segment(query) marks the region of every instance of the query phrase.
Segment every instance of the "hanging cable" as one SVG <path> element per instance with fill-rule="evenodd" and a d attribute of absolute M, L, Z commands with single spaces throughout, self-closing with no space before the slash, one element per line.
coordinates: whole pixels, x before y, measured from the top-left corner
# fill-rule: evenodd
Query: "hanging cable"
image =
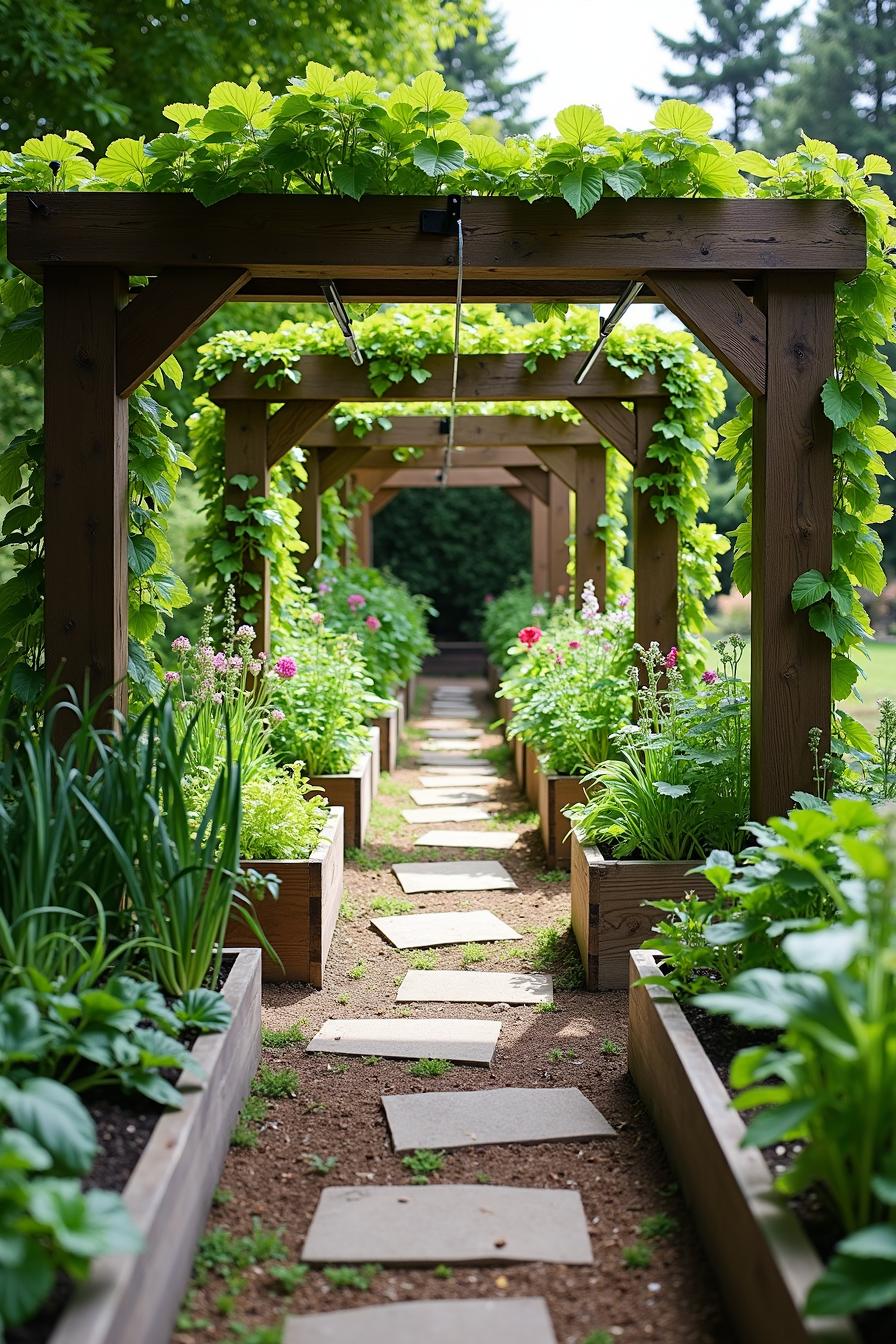
<path fill-rule="evenodd" d="M 643 282 L 633 282 L 628 284 L 606 318 L 600 318 L 598 339 L 574 379 L 575 385 L 580 385 L 591 370 L 612 331 L 643 288 Z"/>
<path fill-rule="evenodd" d="M 448 482 L 448 474 L 451 468 L 455 439 L 456 406 L 459 363 L 463 283 L 463 254 L 464 244 L 462 219 L 459 214 L 456 220 L 457 234 L 457 275 L 456 298 L 450 410 L 448 420 L 448 439 L 443 455 L 443 465 L 438 477 L 438 484 L 444 487 Z"/>
<path fill-rule="evenodd" d="M 363 356 L 356 339 L 350 318 L 336 285 L 333 281 L 324 281 L 321 286 L 323 295 L 333 317 L 339 327 L 349 351 L 350 357 L 353 363 L 359 366 L 363 364 Z"/>

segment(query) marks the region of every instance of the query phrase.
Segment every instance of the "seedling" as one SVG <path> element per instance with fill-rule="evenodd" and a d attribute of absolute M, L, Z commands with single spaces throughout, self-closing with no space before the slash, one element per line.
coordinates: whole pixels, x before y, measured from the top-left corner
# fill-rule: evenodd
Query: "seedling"
<path fill-rule="evenodd" d="M 414 1016 L 414 1010 L 408 1007 L 402 1007 L 397 1010 L 397 1016 L 403 1018 L 409 1018 Z"/>
<path fill-rule="evenodd" d="M 492 1184 L 492 1178 L 487 1172 L 477 1172 L 474 1177 L 474 1182 L 481 1184 Z"/>
<path fill-rule="evenodd" d="M 355 920 L 358 916 L 358 910 L 347 897 L 344 896 L 340 904 L 339 913 L 340 918 L 349 921 Z"/>
<path fill-rule="evenodd" d="M 539 1003 L 535 1005 L 535 1011 L 538 1013 L 553 1013 L 561 1011 L 558 1005 L 553 1000 L 545 1002 Z"/>
<path fill-rule="evenodd" d="M 239 1115 L 236 1125 L 232 1133 L 230 1143 L 232 1147 L 252 1149 L 256 1148 L 259 1142 L 258 1127 L 265 1121 L 269 1109 L 267 1101 L 258 1096 L 249 1096 Z"/>
<path fill-rule="evenodd" d="M 349 1061 L 345 1060 L 337 1060 L 327 1066 L 331 1073 L 342 1074 L 349 1070 Z"/>
<path fill-rule="evenodd" d="M 452 1063 L 444 1059 L 422 1058 L 408 1066 L 408 1071 L 412 1076 L 421 1077 L 438 1077 L 448 1072 L 452 1067 Z"/>
<path fill-rule="evenodd" d="M 574 1060 L 576 1059 L 576 1053 L 572 1050 L 565 1050 L 559 1047 L 553 1047 L 546 1052 L 549 1061 L 555 1063 Z"/>
<path fill-rule="evenodd" d="M 488 952 L 482 945 L 475 943 L 467 943 L 462 950 L 462 966 L 466 967 L 486 961 L 488 957 Z"/>
<path fill-rule="evenodd" d="M 638 1236 L 646 1240 L 657 1240 L 666 1238 L 672 1235 L 678 1228 L 678 1221 L 675 1217 L 664 1212 L 661 1212 L 644 1218 L 638 1228 Z"/>
<path fill-rule="evenodd" d="M 627 1269 L 643 1269 L 649 1267 L 652 1261 L 653 1254 L 651 1248 L 642 1242 L 637 1242 L 622 1249 L 621 1255 L 623 1263 Z"/>
<path fill-rule="evenodd" d="M 381 1062 L 382 1057 L 374 1055 L 366 1055 L 368 1056 L 363 1056 L 361 1061 L 363 1065 L 372 1066 Z"/>
<path fill-rule="evenodd" d="M 239 1281 L 238 1274 L 251 1266 L 271 1260 L 286 1260 L 286 1249 L 282 1236 L 283 1229 L 265 1230 L 257 1218 L 253 1222 L 251 1234 L 236 1237 L 227 1228 L 214 1228 L 203 1236 L 198 1247 L 194 1265 L 194 1280 L 201 1287 L 213 1273 L 231 1287 Z"/>
<path fill-rule="evenodd" d="M 307 1039 L 298 1023 L 287 1028 L 281 1029 L 276 1029 L 261 1027 L 261 1043 L 264 1048 L 278 1048 L 293 1045 L 300 1046 L 307 1043 Z"/>
<path fill-rule="evenodd" d="M 622 1052 L 622 1047 L 615 1042 L 608 1038 L 604 1038 L 600 1044 L 600 1052 L 606 1056 L 619 1056 Z"/>
<path fill-rule="evenodd" d="M 419 970 L 432 970 L 437 968 L 438 964 L 438 954 L 435 950 L 429 949 L 418 949 L 408 953 L 406 957 L 411 968 Z"/>
<path fill-rule="evenodd" d="M 523 954 L 533 971 L 553 973 L 555 987 L 564 990 L 581 988 L 584 982 L 584 973 L 578 949 L 569 924 L 560 922 L 546 927 L 532 930 L 534 937 L 533 945 Z"/>
<path fill-rule="evenodd" d="M 280 1099 L 295 1096 L 299 1088 L 299 1074 L 294 1068 L 277 1069 L 262 1062 L 251 1086 L 253 1095 L 270 1099 Z"/>
<path fill-rule="evenodd" d="M 451 1280 L 454 1276 L 454 1270 L 449 1266 L 440 1263 L 433 1271 L 434 1277 L 441 1280 Z"/>
<path fill-rule="evenodd" d="M 334 1156 L 322 1157 L 316 1154 L 305 1154 L 304 1159 L 310 1171 L 314 1174 L 325 1176 L 329 1174 L 338 1164 L 338 1158 Z"/>
<path fill-rule="evenodd" d="M 337 1001 L 339 1004 L 344 1006 L 349 1003 L 349 996 L 343 993 L 338 996 Z"/>
<path fill-rule="evenodd" d="M 351 1288 L 362 1291 L 368 1291 L 377 1274 L 381 1272 L 382 1266 L 378 1264 L 365 1264 L 361 1266 L 325 1266 L 322 1272 L 324 1276 L 332 1286 L 340 1288 Z"/>
<path fill-rule="evenodd" d="M 213 1193 L 212 1202 L 213 1206 L 218 1207 L 223 1207 L 229 1204 L 233 1198 L 232 1192 L 222 1187 L 218 1187 Z"/>
<path fill-rule="evenodd" d="M 349 848 L 345 850 L 345 860 L 351 862 L 363 871 L 375 871 L 379 869 L 380 865 L 380 861 L 379 857 L 361 849 L 357 848 Z"/>
<path fill-rule="evenodd" d="M 304 1280 L 310 1271 L 310 1267 L 305 1264 L 298 1263 L 291 1265 L 276 1265 L 269 1267 L 269 1275 L 280 1292 L 286 1295 L 292 1294 Z"/>
<path fill-rule="evenodd" d="M 581 1344 L 615 1344 L 612 1336 L 609 1331 L 599 1330 L 591 1333 L 582 1340 Z"/>
<path fill-rule="evenodd" d="M 415 908 L 414 903 L 400 898 L 384 895 L 377 895 L 371 902 L 371 912 L 378 915 L 393 916 L 411 913 Z"/>
<path fill-rule="evenodd" d="M 556 868 L 537 872 L 536 879 L 540 882 L 547 884 L 560 884 L 570 879 L 567 870 Z"/>
<path fill-rule="evenodd" d="M 412 1172 L 413 1179 L 411 1183 L 422 1184 L 428 1183 L 429 1176 L 442 1170 L 445 1162 L 445 1151 L 419 1149 L 401 1159 L 404 1167 Z"/>
<path fill-rule="evenodd" d="M 360 980 L 366 975 L 367 971 L 366 964 L 362 961 L 360 961 L 348 971 L 349 978 L 353 980 Z"/>

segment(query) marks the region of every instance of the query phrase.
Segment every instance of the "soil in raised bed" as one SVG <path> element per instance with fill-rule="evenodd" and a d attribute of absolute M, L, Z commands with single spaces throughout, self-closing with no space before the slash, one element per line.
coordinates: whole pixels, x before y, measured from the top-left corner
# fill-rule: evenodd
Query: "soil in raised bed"
<path fill-rule="evenodd" d="M 239 1340 L 275 1344 L 283 1316 L 416 1299 L 543 1295 L 548 1301 L 559 1344 L 618 1339 L 624 1344 L 727 1344 L 732 1339 L 714 1283 L 663 1151 L 626 1071 L 627 996 L 624 991 L 590 994 L 555 983 L 555 1013 L 514 1006 L 396 1005 L 395 988 L 412 960 L 386 943 L 368 924 L 375 898 L 408 899 L 418 911 L 487 908 L 521 931 L 569 922 L 569 874 L 548 872 L 536 817 L 508 777 L 487 804 L 499 829 L 516 828 L 521 837 L 511 851 L 424 850 L 412 846 L 422 827 L 404 824 L 401 814 L 419 772 L 408 756 L 423 734 L 412 725 L 397 772 L 382 779 L 361 861 L 346 863 L 346 905 L 337 927 L 321 991 L 300 984 L 265 986 L 263 1021 L 271 1030 L 296 1027 L 309 1039 L 329 1017 L 464 1016 L 502 1020 L 502 1033 L 492 1068 L 456 1066 L 440 1077 L 414 1078 L 405 1062 L 305 1054 L 300 1043 L 262 1051 L 265 1064 L 298 1072 L 297 1095 L 270 1101 L 265 1119 L 253 1124 L 256 1147 L 232 1147 L 208 1226 L 216 1256 L 229 1237 L 245 1238 L 257 1227 L 281 1231 L 284 1261 L 265 1255 L 231 1279 L 214 1271 L 187 1296 L 175 1344 L 227 1344 Z M 291 1291 L 282 1291 L 270 1270 L 296 1263 L 321 1190 L 329 1184 L 406 1184 L 412 1175 L 391 1148 L 380 1099 L 384 1093 L 497 1087 L 577 1086 L 604 1112 L 619 1136 L 598 1142 L 495 1146 L 450 1152 L 432 1181 L 579 1189 L 592 1233 L 594 1266 L 455 1267 L 450 1278 L 426 1269 L 388 1268 L 375 1275 L 368 1290 L 336 1286 L 314 1269 Z M 498 859 L 512 873 L 519 891 L 404 897 L 389 867 L 393 862 L 474 858 Z M 523 943 L 487 945 L 486 959 L 471 969 L 515 971 L 532 967 L 533 933 Z M 671 1219 L 667 1235 L 648 1241 L 637 1232 L 644 1219 L 658 1213 Z M 640 1241 L 650 1249 L 650 1265 L 627 1269 L 622 1252 Z M 442 970 L 463 967 L 463 948 L 437 949 L 435 963 Z M 336 1160 L 329 1174 L 314 1174 L 309 1156 Z M 495 719 L 494 706 L 479 694 L 485 723 Z"/>

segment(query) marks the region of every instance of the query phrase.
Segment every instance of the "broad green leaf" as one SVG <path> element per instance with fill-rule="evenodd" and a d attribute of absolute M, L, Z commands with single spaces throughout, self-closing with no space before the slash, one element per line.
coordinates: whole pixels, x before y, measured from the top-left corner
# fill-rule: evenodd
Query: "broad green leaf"
<path fill-rule="evenodd" d="M 876 154 L 870 154 L 865 157 L 860 170 L 865 175 L 892 175 L 892 167 L 888 160 L 883 156 Z"/>
<path fill-rule="evenodd" d="M 0 365 L 8 367 L 25 363 L 41 353 L 43 344 L 43 307 L 31 307 L 21 312 L 10 321 L 0 336 Z"/>
<path fill-rule="evenodd" d="M 232 1012 L 229 1005 L 221 993 L 205 988 L 198 988 L 188 992 L 173 1004 L 173 1011 L 185 1027 L 199 1030 L 203 1032 L 220 1032 L 226 1030 L 232 1020 Z"/>
<path fill-rule="evenodd" d="M 36 138 L 29 139 L 23 144 L 21 152 L 27 156 L 48 163 L 54 162 L 63 163 L 78 156 L 81 146 L 68 140 L 54 133 L 50 133 L 40 139 Z"/>
<path fill-rule="evenodd" d="M 336 72 L 332 68 L 313 61 L 308 63 L 306 67 L 304 87 L 308 93 L 318 95 L 329 95 L 337 78 Z"/>
<path fill-rule="evenodd" d="M 333 96 L 354 99 L 361 99 L 368 95 L 375 94 L 377 87 L 377 80 L 371 76 L 356 70 L 349 72 L 344 76 L 336 80 L 331 90 Z"/>
<path fill-rule="evenodd" d="M 858 417 L 862 409 L 862 397 L 861 390 L 855 383 L 847 383 L 842 389 L 836 377 L 829 377 L 822 388 L 822 401 L 826 414 L 836 427 L 840 428 L 849 424 Z"/>
<path fill-rule="evenodd" d="M 686 784 L 675 784 L 662 780 L 655 781 L 653 786 L 657 793 L 663 796 L 674 798 L 679 798 L 688 795 L 691 791 L 690 786 Z"/>
<path fill-rule="evenodd" d="M 608 186 L 622 198 L 628 200 L 639 192 L 644 187 L 644 176 L 636 164 L 625 164 L 618 168 L 605 172 L 604 179 Z"/>
<path fill-rule="evenodd" d="M 548 302 L 546 303 L 535 303 L 532 305 L 534 318 L 538 322 L 544 322 L 554 317 L 562 318 L 567 315 L 569 304 L 562 302 Z"/>
<path fill-rule="evenodd" d="M 848 967 L 865 942 L 865 928 L 860 922 L 853 925 L 834 924 L 827 928 L 805 933 L 790 933 L 783 939 L 782 948 L 791 962 L 798 970 L 822 973 L 826 971 L 837 973 Z"/>
<path fill-rule="evenodd" d="M 429 136 L 415 147 L 413 156 L 416 166 L 432 177 L 441 177 L 462 167 L 464 162 L 464 153 L 462 147 L 453 140 L 437 141 Z"/>
<path fill-rule="evenodd" d="M 737 153 L 734 157 L 734 161 L 740 170 L 756 177 L 766 178 L 775 174 L 774 164 L 762 154 L 752 150 L 744 150 Z"/>
<path fill-rule="evenodd" d="M 830 590 L 830 584 L 818 570 L 810 570 L 799 576 L 794 583 L 791 593 L 791 600 L 794 611 L 798 611 L 810 606 L 826 598 Z"/>
<path fill-rule="evenodd" d="M 603 186 L 603 175 L 601 169 L 592 163 L 584 163 L 561 180 L 560 185 L 561 194 L 579 218 L 587 214 L 601 198 Z"/>
<path fill-rule="evenodd" d="M 52 1257 L 35 1238 L 26 1241 L 23 1237 L 20 1244 L 21 1253 L 12 1266 L 8 1267 L 0 1264 L 0 1322 L 8 1326 L 19 1325 L 33 1316 L 50 1293 L 56 1281 L 56 1267 Z"/>
<path fill-rule="evenodd" d="M 245 88 L 231 81 L 221 82 L 213 87 L 209 96 L 209 108 L 232 107 L 242 114 L 247 123 L 256 127 L 264 124 L 266 120 L 265 113 L 272 101 L 272 94 L 262 89 L 254 78 Z"/>
<path fill-rule="evenodd" d="M 711 131 L 713 123 L 712 116 L 704 109 L 679 99 L 670 99 L 661 103 L 657 110 L 653 123 L 658 129 L 676 131 L 688 138 L 704 136 Z"/>
<path fill-rule="evenodd" d="M 8 1126 L 0 1132 L 0 1173 L 14 1171 L 18 1172 L 47 1170 L 52 1164 L 52 1159 L 45 1149 L 26 1133 Z"/>
<path fill-rule="evenodd" d="M 198 104 L 190 103 L 173 103 L 164 107 L 163 114 L 166 118 L 175 122 L 179 129 L 184 129 L 189 123 L 201 121 L 205 114 L 206 108 Z"/>
<path fill-rule="evenodd" d="M 851 694 L 859 675 L 859 669 L 850 659 L 843 655 L 837 654 L 832 658 L 832 698 L 836 701 L 847 699 Z"/>
<path fill-rule="evenodd" d="M 122 184 L 133 182 L 144 183 L 147 169 L 151 166 L 152 160 L 146 153 L 144 137 L 137 139 L 119 139 L 112 142 L 97 166 L 97 173 L 115 183 Z"/>
<path fill-rule="evenodd" d="M 332 170 L 332 177 L 334 185 L 340 193 L 357 200 L 363 196 L 371 179 L 371 172 L 369 168 L 363 165 L 341 163 L 334 166 Z"/>
<path fill-rule="evenodd" d="M 868 1259 L 845 1255 L 835 1254 L 829 1263 L 823 1276 L 812 1286 L 807 1299 L 806 1314 L 810 1316 L 847 1316 L 888 1306 L 896 1301 L 896 1267 L 891 1259 Z"/>
<path fill-rule="evenodd" d="M 153 542 L 147 536 L 133 535 L 128 538 L 128 570 L 138 578 L 151 569 L 157 558 L 157 551 Z"/>
<path fill-rule="evenodd" d="M 581 148 L 589 144 L 593 144 L 604 127 L 604 120 L 599 108 L 585 105 L 571 105 L 557 114 L 555 124 L 562 139 Z"/>
<path fill-rule="evenodd" d="M 27 1133 L 49 1152 L 59 1170 L 81 1175 L 90 1169 L 96 1153 L 96 1133 L 91 1117 L 77 1096 L 68 1088 L 52 1079 L 41 1077 L 26 1078 L 18 1087 L 8 1078 L 0 1078 L 0 1107 L 6 1111 L 15 1127 Z"/>
<path fill-rule="evenodd" d="M 817 1109 L 819 1102 L 817 1098 L 803 1098 L 763 1111 L 752 1119 L 748 1125 L 742 1142 L 743 1146 L 766 1147 L 792 1135 L 799 1135 L 806 1119 Z"/>
<path fill-rule="evenodd" d="M 142 1238 L 133 1224 L 119 1195 L 109 1191 L 94 1190 L 84 1193 L 76 1181 L 45 1179 L 36 1184 L 29 1201 L 29 1210 L 33 1218 L 47 1228 L 61 1247 L 70 1254 L 87 1260 L 106 1254 L 124 1254 L 141 1250 Z"/>

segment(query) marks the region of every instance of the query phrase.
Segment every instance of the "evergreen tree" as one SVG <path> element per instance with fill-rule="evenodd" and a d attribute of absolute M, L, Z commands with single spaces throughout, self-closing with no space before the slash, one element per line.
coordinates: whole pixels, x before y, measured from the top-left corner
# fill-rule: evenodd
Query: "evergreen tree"
<path fill-rule="evenodd" d="M 785 62 L 788 78 L 781 82 L 759 109 L 763 151 L 775 155 L 791 149 L 803 131 L 813 138 L 833 141 L 839 149 L 861 159 L 867 153 L 879 153 L 891 158 L 894 148 L 893 116 L 896 111 L 896 0 L 823 0 L 813 25 L 802 25 L 799 53 Z"/>
<path fill-rule="evenodd" d="M 766 14 L 767 0 L 698 0 L 705 29 L 694 28 L 685 40 L 679 40 L 657 31 L 656 36 L 671 55 L 689 67 L 684 71 L 664 70 L 669 92 L 655 95 L 638 89 L 640 96 L 650 101 L 676 96 L 708 103 L 725 101 L 731 117 L 725 134 L 740 149 L 755 122 L 755 105 L 767 89 L 771 79 L 782 67 L 781 40 L 796 19 L 799 7 L 778 15 Z"/>
<path fill-rule="evenodd" d="M 439 52 L 439 59 L 447 85 L 465 94 L 469 101 L 469 119 L 475 129 L 500 136 L 530 134 L 538 124 L 525 116 L 529 92 L 543 78 L 541 74 L 516 82 L 508 78 L 508 69 L 513 63 L 516 44 L 506 38 L 502 14 L 487 9 L 488 27 L 485 41 L 478 40 L 475 31 L 457 38 L 451 47 Z"/>

